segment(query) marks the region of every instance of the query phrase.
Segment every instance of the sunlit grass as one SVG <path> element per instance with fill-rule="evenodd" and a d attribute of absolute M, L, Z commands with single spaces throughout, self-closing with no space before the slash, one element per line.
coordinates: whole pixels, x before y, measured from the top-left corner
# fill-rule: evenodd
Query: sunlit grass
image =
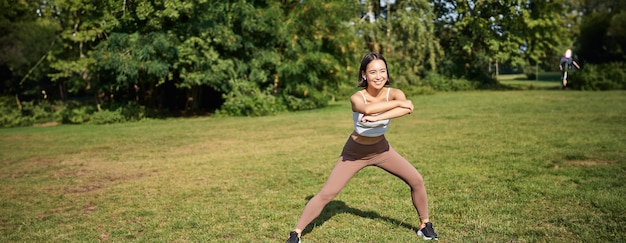
<path fill-rule="evenodd" d="M 154 120 L 127 124 L 15 128 L 0 130 L 0 233 L 0 242 L 19 242 L 283 242 L 297 220 L 307 200 L 321 188 L 352 128 L 349 103 L 340 101 L 325 109 L 255 118 L 205 118 Z M 623 225 L 626 221 L 626 125 L 626 92 L 513 91 L 452 93 L 411 97 L 416 107 L 414 114 L 393 121 L 387 138 L 424 176 L 429 194 L 431 216 L 442 242 L 616 242 L 626 241 Z M 358 174 L 306 231 L 303 242 L 408 242 L 417 240 L 414 230 L 419 226 L 417 215 L 411 205 L 408 186 L 378 168 L 366 168 Z"/>
<path fill-rule="evenodd" d="M 538 76 L 534 79 L 530 79 L 524 74 L 504 74 L 498 75 L 497 80 L 502 84 L 513 88 L 525 90 L 529 89 L 534 90 L 538 89 L 541 90 L 555 90 L 561 88 L 560 77 L 561 73 L 557 72 L 540 72 Z"/>

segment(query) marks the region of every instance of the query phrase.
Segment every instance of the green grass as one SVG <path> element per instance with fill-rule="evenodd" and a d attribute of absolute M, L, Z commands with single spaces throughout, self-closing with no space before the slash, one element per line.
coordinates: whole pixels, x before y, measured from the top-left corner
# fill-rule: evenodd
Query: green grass
<path fill-rule="evenodd" d="M 0 242 L 283 242 L 297 220 L 307 200 L 321 189 L 352 128 L 349 103 L 341 101 L 325 109 L 255 118 L 204 118 L 153 120 L 126 124 L 12 128 L 0 130 Z M 393 146 L 423 174 L 429 194 L 430 214 L 442 242 L 626 242 L 626 135 L 626 92 L 526 91 L 486 92 L 482 91 L 411 97 L 416 107 L 414 114 L 393 121 L 387 136 Z M 411 204 L 408 188 L 402 181 L 372 166 L 360 172 L 306 230 L 302 242 L 415 242 L 418 218 Z"/>
<path fill-rule="evenodd" d="M 498 79 L 501 84 L 508 86 L 514 89 L 531 90 L 544 90 L 559 89 L 561 85 L 560 80 L 560 72 L 541 72 L 536 79 L 529 80 L 525 74 L 510 74 L 498 75 Z"/>

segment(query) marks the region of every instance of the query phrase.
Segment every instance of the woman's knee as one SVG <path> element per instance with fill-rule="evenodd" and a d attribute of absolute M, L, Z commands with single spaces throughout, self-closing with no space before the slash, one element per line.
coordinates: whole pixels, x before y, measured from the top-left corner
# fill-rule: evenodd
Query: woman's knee
<path fill-rule="evenodd" d="M 417 174 L 413 176 L 408 180 L 407 181 L 407 185 L 408 183 L 410 187 L 414 189 L 416 188 L 420 188 L 424 187 L 424 180 L 421 174 L 417 173 Z"/>
<path fill-rule="evenodd" d="M 339 193 L 334 192 L 330 192 L 322 191 L 315 196 L 317 200 L 321 201 L 322 202 L 327 203 L 334 199 L 337 195 Z"/>

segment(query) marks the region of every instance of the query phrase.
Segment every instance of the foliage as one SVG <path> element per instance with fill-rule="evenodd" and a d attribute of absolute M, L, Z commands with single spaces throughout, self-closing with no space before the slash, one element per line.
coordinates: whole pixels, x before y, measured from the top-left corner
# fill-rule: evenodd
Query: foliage
<path fill-rule="evenodd" d="M 91 115 L 91 122 L 95 124 L 109 124 L 120 123 L 126 121 L 125 117 L 122 113 L 122 109 L 118 109 L 113 111 L 105 110 L 98 111 L 92 114 Z"/>
<path fill-rule="evenodd" d="M 616 62 L 626 62 L 626 31 L 625 27 L 626 19 L 626 3 L 622 1 L 613 4 L 616 6 L 611 6 L 607 8 L 600 8 L 586 15 L 580 27 L 580 35 L 577 40 L 577 45 L 576 52 L 581 60 L 589 63 L 598 64 Z"/>
<path fill-rule="evenodd" d="M 276 113 L 285 109 L 283 104 L 280 103 L 278 99 L 269 92 L 268 90 L 262 91 L 252 83 L 240 81 L 231 81 L 232 91 L 227 95 L 225 95 L 225 102 L 222 107 L 218 112 L 218 114 L 223 115 L 246 116 L 260 116 L 276 114 Z"/>
<path fill-rule="evenodd" d="M 0 37 L 0 86 L 1 94 L 18 95 L 18 98 L 23 97 L 28 97 L 28 100 L 32 100 L 47 84 L 48 80 L 45 74 L 49 71 L 49 64 L 44 61 L 50 50 L 56 47 L 56 34 L 60 29 L 59 25 L 53 20 L 42 18 L 38 18 L 34 10 L 38 7 L 36 1 L 21 1 L 0 1 L 0 32 L 3 34 Z"/>
<path fill-rule="evenodd" d="M 357 33 L 364 39 L 367 50 L 382 53 L 386 58 L 390 69 L 391 81 L 394 85 L 417 84 L 421 78 L 429 71 L 436 71 L 443 55 L 443 51 L 435 34 L 433 20 L 435 16 L 431 6 L 426 0 L 412 1 L 391 1 L 367 0 L 365 4 L 364 15 L 357 23 Z"/>
<path fill-rule="evenodd" d="M 23 118 L 22 113 L 18 108 L 15 100 L 8 97 L 0 97 L 0 127 L 12 127 L 21 126 L 32 125 L 32 122 L 28 122 Z"/>
<path fill-rule="evenodd" d="M 428 86 L 433 88 L 433 90 L 440 91 L 464 91 L 475 90 L 478 86 L 478 82 L 474 82 L 464 79 L 460 78 L 449 78 L 443 75 L 439 74 L 435 72 L 429 72 L 423 80 L 422 83 L 423 86 Z"/>
<path fill-rule="evenodd" d="M 16 105 L 15 99 L 12 99 L 8 97 L 2 97 L 0 103 L 0 111 L 2 111 L 0 117 L 0 127 L 7 127 L 28 126 L 45 123 L 61 123 L 63 120 L 63 107 L 62 102 L 54 102 L 52 103 L 46 100 L 40 101 L 27 101 L 21 102 L 21 111 Z"/>
<path fill-rule="evenodd" d="M 76 100 L 58 101 L 51 102 L 47 100 L 39 101 L 27 101 L 21 102 L 22 107 L 21 111 L 17 106 L 14 98 L 3 96 L 0 99 L 0 127 L 8 127 L 27 126 L 50 123 L 51 124 L 83 124 L 87 123 L 100 124 L 105 124 L 118 123 L 128 121 L 138 121 L 147 117 L 145 107 L 141 106 L 134 102 L 129 102 L 125 104 L 116 104 L 104 109 L 99 110 L 88 102 Z"/>
<path fill-rule="evenodd" d="M 127 87 L 133 84 L 137 84 L 144 86 L 141 81 L 148 82 L 152 80 L 157 84 L 165 82 L 169 73 L 170 63 L 176 52 L 165 34 L 157 32 L 152 32 L 145 35 L 137 33 L 130 34 L 118 33 L 111 34 L 107 41 L 101 43 L 93 54 L 94 58 L 98 61 L 98 67 L 105 73 L 112 73 L 111 77 L 116 81 L 114 87 Z"/>
<path fill-rule="evenodd" d="M 465 89 L 462 84 L 453 84 L 457 78 L 481 82 L 480 87 L 497 87 L 494 66 L 538 67 L 542 70 L 555 71 L 555 63 L 565 48 L 574 48 L 580 62 L 599 63 L 624 61 L 626 6 L 622 1 L 530 1 L 508 0 L 498 1 L 400 0 L 327 1 L 167 0 L 104 1 L 81 0 L 29 1 L 0 1 L 0 29 L 4 35 L 0 39 L 0 93 L 35 105 L 44 100 L 68 102 L 77 98 L 89 97 L 94 100 L 84 109 L 68 109 L 64 122 L 84 123 L 95 110 L 117 111 L 118 107 L 131 103 L 141 108 L 137 116 L 127 114 L 125 108 L 120 111 L 126 119 L 132 118 L 187 114 L 205 114 L 222 109 L 221 113 L 256 116 L 286 110 L 294 111 L 325 107 L 337 97 L 346 95 L 356 84 L 358 61 L 367 51 L 381 52 L 387 59 L 393 85 L 424 90 L 418 92 Z M 252 102 L 260 102 L 261 111 L 256 112 Z M 450 80 L 432 76 L 432 71 L 444 76 Z M 248 92 L 258 94 L 256 98 L 247 97 Z"/>
<path fill-rule="evenodd" d="M 488 85 L 493 83 L 493 69 L 489 68 L 494 63 L 514 65 L 521 65 L 526 63 L 533 65 L 539 62 L 545 65 L 550 65 L 556 54 L 562 52 L 561 48 L 568 39 L 568 31 L 565 23 L 569 19 L 560 17 L 566 14 L 566 5 L 564 0 L 554 1 L 520 1 L 516 0 L 498 1 L 458 1 L 436 0 L 433 4 L 438 17 L 436 21 L 439 38 L 446 53 L 446 57 L 443 73 L 450 76 L 461 75 L 472 80 L 480 80 Z"/>
<path fill-rule="evenodd" d="M 123 116 L 125 120 L 130 121 L 139 121 L 145 118 L 149 117 L 146 110 L 146 107 L 141 105 L 136 102 L 135 102 L 130 101 L 126 103 L 122 103 L 113 105 L 111 109 L 114 109 L 115 111 L 119 111 L 122 116 Z"/>
<path fill-rule="evenodd" d="M 36 10 L 40 16 L 57 22 L 61 29 L 58 34 L 59 47 L 50 51 L 47 60 L 54 71 L 48 73 L 49 77 L 59 86 L 61 99 L 68 99 L 70 94 L 97 93 L 97 60 L 92 57 L 93 48 L 101 41 L 106 38 L 108 33 L 116 26 L 117 20 L 116 15 L 120 10 L 117 5 L 110 1 L 70 0 L 62 1 L 42 1 Z"/>
<path fill-rule="evenodd" d="M 352 67 L 360 49 L 360 42 L 354 34 L 355 30 L 349 23 L 356 20 L 359 5 L 355 2 L 314 0 L 316 1 L 302 1 L 298 4 L 283 6 L 283 20 L 285 26 L 281 28 L 279 44 L 281 59 L 276 71 L 268 77 L 268 81 L 272 81 L 276 92 L 282 96 L 289 109 L 295 110 L 302 109 L 308 109 L 326 106 L 331 97 L 330 93 L 337 89 L 341 83 L 357 75 Z"/>
<path fill-rule="evenodd" d="M 79 124 L 88 123 L 91 118 L 91 114 L 96 110 L 91 106 L 82 105 L 79 103 L 71 102 L 66 109 L 62 111 L 63 117 L 63 123 L 68 124 Z"/>
<path fill-rule="evenodd" d="M 531 65 L 527 64 L 523 66 L 523 71 L 527 78 L 527 79 L 531 80 L 535 80 L 537 77 L 537 73 L 540 71 L 538 66 L 536 65 Z"/>
<path fill-rule="evenodd" d="M 589 64 L 585 65 L 584 70 L 572 72 L 570 78 L 568 78 L 568 87 L 571 87 L 575 89 L 586 90 L 626 90 L 626 63 L 610 63 L 606 64 L 601 64 L 597 65 L 593 64 Z"/>

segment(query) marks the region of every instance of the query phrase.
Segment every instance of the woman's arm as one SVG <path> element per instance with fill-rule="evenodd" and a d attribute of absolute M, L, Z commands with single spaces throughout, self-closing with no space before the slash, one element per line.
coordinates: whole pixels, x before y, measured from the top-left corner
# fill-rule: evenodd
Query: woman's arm
<path fill-rule="evenodd" d="M 395 108 L 399 108 L 400 107 L 408 109 L 413 110 L 413 106 L 410 100 L 406 100 L 404 93 L 400 90 L 396 89 L 392 89 L 390 95 L 390 101 L 386 102 L 380 102 L 365 104 L 362 94 L 357 92 L 350 97 L 353 111 L 367 115 L 381 113 L 389 111 Z"/>
<path fill-rule="evenodd" d="M 374 114 L 388 111 L 395 108 L 399 107 L 403 104 L 399 101 L 394 100 L 387 102 L 381 102 L 366 104 L 365 103 L 362 96 L 358 92 L 351 97 L 352 109 L 355 113 L 356 112 L 368 115 L 369 114 Z"/>
<path fill-rule="evenodd" d="M 398 107 L 378 115 L 368 115 L 364 116 L 361 120 L 361 122 L 375 122 L 381 120 L 397 118 L 411 113 L 412 109 Z"/>
<path fill-rule="evenodd" d="M 380 102 L 375 104 L 382 104 L 387 103 L 398 102 L 399 106 L 394 107 L 381 113 L 377 115 L 369 115 L 373 113 L 363 113 L 367 115 L 365 115 L 361 121 L 366 122 L 368 121 L 371 122 L 388 119 L 391 119 L 403 116 L 412 113 L 414 108 L 412 101 L 406 99 L 405 94 L 401 90 L 397 89 L 392 89 L 390 95 L 391 101 L 387 102 Z"/>

